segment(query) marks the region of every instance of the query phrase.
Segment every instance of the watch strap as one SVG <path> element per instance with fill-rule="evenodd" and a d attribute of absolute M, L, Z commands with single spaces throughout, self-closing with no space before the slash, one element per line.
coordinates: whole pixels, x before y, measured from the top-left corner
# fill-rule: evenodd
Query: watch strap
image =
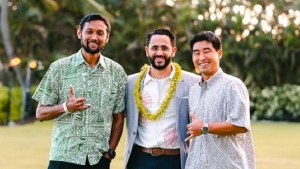
<path fill-rule="evenodd" d="M 65 101 L 63 104 L 63 106 L 64 112 L 69 113 L 70 113 L 72 112 L 68 111 L 67 106 Z"/>

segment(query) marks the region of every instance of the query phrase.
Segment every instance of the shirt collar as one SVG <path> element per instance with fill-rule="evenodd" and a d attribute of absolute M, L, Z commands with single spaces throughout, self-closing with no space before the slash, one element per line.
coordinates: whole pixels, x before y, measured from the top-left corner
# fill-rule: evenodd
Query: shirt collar
<path fill-rule="evenodd" d="M 222 76 L 223 72 L 221 68 L 219 68 L 219 70 L 212 76 L 211 76 L 208 80 L 204 81 L 203 76 L 200 80 L 199 84 L 202 88 L 203 87 L 207 86 L 208 88 L 210 87 Z"/>
<path fill-rule="evenodd" d="M 151 67 L 149 67 L 147 71 L 145 76 L 144 81 L 145 84 L 151 80 L 153 79 L 149 74 Z M 175 68 L 171 63 L 172 69 L 172 70 L 171 74 L 167 77 L 164 79 L 172 79 L 174 76 L 175 72 Z"/>
<path fill-rule="evenodd" d="M 84 49 L 80 49 L 75 55 L 75 66 L 78 66 L 84 63 L 88 64 L 85 62 L 84 56 L 83 58 L 82 51 Z M 95 67 L 98 68 L 99 66 L 103 66 L 101 67 L 106 68 L 106 66 L 104 58 L 106 56 L 104 56 L 100 54 L 100 58 L 99 58 L 98 62 Z"/>

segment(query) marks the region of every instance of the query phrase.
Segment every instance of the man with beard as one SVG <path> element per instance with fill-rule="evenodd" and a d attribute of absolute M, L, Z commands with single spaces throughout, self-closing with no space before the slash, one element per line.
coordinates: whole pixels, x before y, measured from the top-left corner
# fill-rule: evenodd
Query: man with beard
<path fill-rule="evenodd" d="M 188 143 L 183 140 L 187 137 L 187 131 L 186 126 L 189 122 L 188 97 L 189 88 L 200 80 L 199 76 L 182 70 L 180 66 L 176 63 L 172 62 L 172 58 L 174 57 L 177 50 L 176 46 L 175 37 L 172 32 L 166 29 L 157 29 L 147 35 L 146 40 L 145 52 L 150 62 L 150 66 L 146 65 L 142 67 L 141 72 L 128 76 L 126 87 L 126 114 L 127 136 L 127 141 L 125 149 L 125 168 L 130 169 L 183 169 L 186 162 Z"/>
<path fill-rule="evenodd" d="M 85 16 L 81 21 L 77 30 L 77 35 L 81 42 L 82 48 L 76 53 L 70 56 L 58 60 L 52 63 L 33 96 L 34 99 L 39 102 L 36 112 L 36 117 L 41 121 L 50 120 L 54 119 L 54 124 L 52 138 L 52 143 L 50 153 L 50 159 L 48 169 L 109 169 L 111 160 L 115 157 L 115 150 L 119 142 L 122 132 L 124 120 L 124 116 L 122 112 L 125 107 L 124 97 L 125 95 L 125 86 L 127 75 L 121 66 L 117 63 L 106 57 L 100 53 L 109 39 L 111 27 L 108 19 L 100 14 L 93 13 Z"/>

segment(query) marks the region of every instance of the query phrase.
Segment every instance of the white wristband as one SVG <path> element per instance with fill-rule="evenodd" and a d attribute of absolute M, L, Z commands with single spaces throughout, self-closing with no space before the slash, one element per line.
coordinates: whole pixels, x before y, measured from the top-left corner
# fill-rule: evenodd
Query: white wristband
<path fill-rule="evenodd" d="M 66 113 L 72 113 L 68 111 L 67 106 L 65 101 L 63 104 L 63 108 Z"/>

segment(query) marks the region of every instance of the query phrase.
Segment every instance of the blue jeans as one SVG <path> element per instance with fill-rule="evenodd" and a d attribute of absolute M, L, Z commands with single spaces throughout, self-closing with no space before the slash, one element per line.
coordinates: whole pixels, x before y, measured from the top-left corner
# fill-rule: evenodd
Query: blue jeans
<path fill-rule="evenodd" d="M 138 149 L 133 148 L 132 152 L 127 165 L 127 169 L 181 169 L 180 155 L 169 155 L 155 156 L 150 155 L 152 154 L 142 152 Z"/>

